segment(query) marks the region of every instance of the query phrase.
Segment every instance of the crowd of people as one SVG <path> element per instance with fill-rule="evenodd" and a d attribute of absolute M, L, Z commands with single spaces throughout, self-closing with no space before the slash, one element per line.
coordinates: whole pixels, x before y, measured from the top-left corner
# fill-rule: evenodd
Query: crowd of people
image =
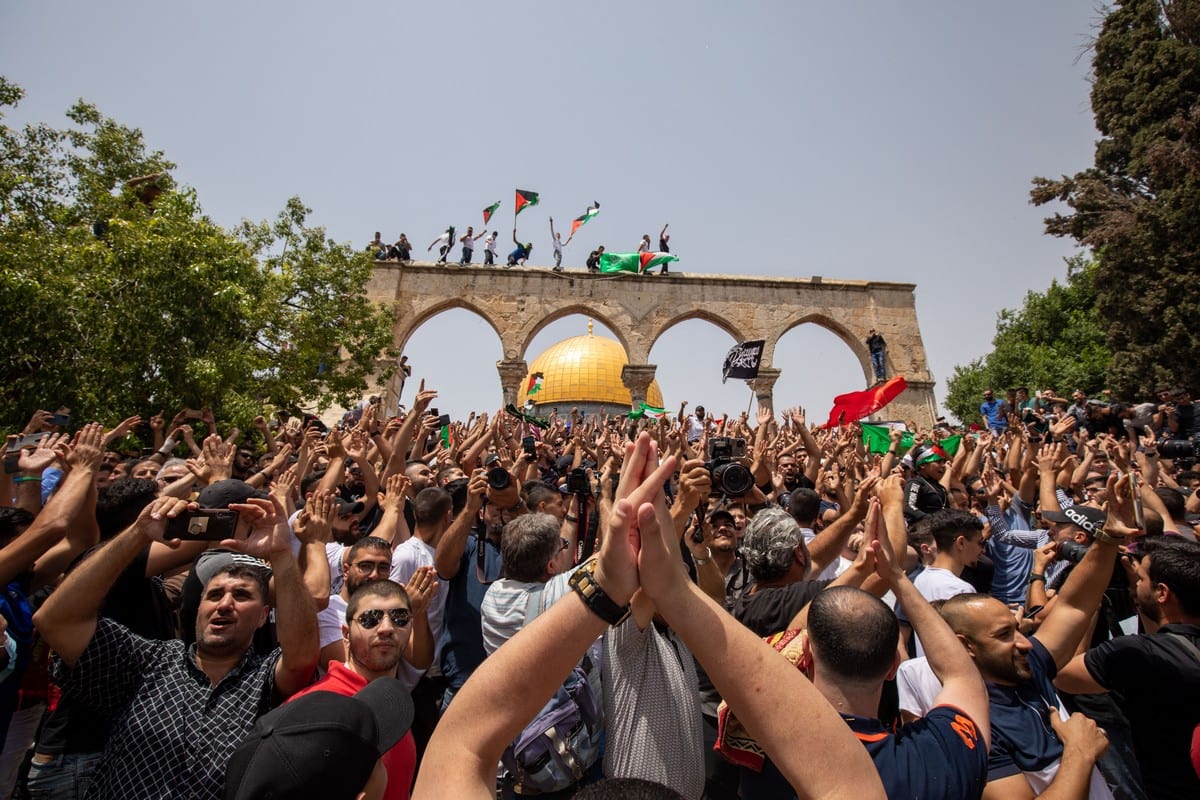
<path fill-rule="evenodd" d="M 390 415 L 371 397 L 330 428 L 311 415 L 263 414 L 247 433 L 229 428 L 206 409 L 73 425 L 67 409 L 38 412 L 8 440 L 1 509 L 0 797 L 63 798 L 744 798 L 1200 798 L 1200 485 L 1195 408 L 1187 391 L 1167 388 L 1154 404 L 1130 405 L 1016 390 L 1007 402 L 986 392 L 979 417 L 960 428 L 897 423 L 882 446 L 857 425 L 816 429 L 799 408 L 713 418 L 702 406 L 666 419 L 554 413 L 547 422 L 511 409 L 454 420 L 429 412 L 437 393 L 421 384 L 406 414 Z"/>
<path fill-rule="evenodd" d="M 499 232 L 483 230 L 476 234 L 470 225 L 460 236 L 455 226 L 448 226 L 427 247 L 427 253 L 437 250 L 436 264 L 448 264 L 455 246 L 461 247 L 460 256 L 456 263 L 463 268 L 472 264 L 477 241 L 483 237 L 484 266 L 493 266 L 497 263 Z M 389 244 L 382 240 L 381 232 L 376 231 L 372 240 L 365 247 L 377 261 L 407 262 L 412 260 L 413 245 L 403 232 L 394 244 Z M 533 243 L 519 240 L 515 226 L 512 232 L 513 249 L 502 266 L 506 268 L 526 264 L 532 253 Z M 553 271 L 561 273 L 564 250 L 573 238 L 573 231 L 564 242 L 560 233 L 555 230 L 553 218 L 549 218 L 550 239 L 554 262 Z M 653 248 L 649 234 L 644 234 L 636 249 L 636 253 L 670 253 L 669 224 L 664 224 L 660 232 L 657 251 Z M 600 272 L 600 259 L 606 248 L 601 244 L 588 255 L 585 265 L 589 272 Z M 668 268 L 664 263 L 659 274 L 668 274 Z"/>

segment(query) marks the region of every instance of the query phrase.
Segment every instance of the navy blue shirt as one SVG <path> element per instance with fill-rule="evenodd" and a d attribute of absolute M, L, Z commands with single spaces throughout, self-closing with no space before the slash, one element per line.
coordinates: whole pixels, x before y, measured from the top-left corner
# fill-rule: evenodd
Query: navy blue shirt
<path fill-rule="evenodd" d="M 877 719 L 842 714 L 870 754 L 889 798 L 908 798 L 965 800 L 982 797 L 988 750 L 975 722 L 960 710 L 951 706 L 936 706 L 925 716 L 900 728 L 896 734 L 889 733 Z"/>
<path fill-rule="evenodd" d="M 1057 672 L 1057 667 L 1051 655 L 1035 637 L 1029 637 L 1033 647 L 1027 657 L 1033 677 L 1017 686 L 1003 686 L 987 683 L 990 705 L 992 739 L 988 763 L 988 781 L 996 780 L 1024 772 L 1035 772 L 1046 768 L 1062 757 L 1063 748 L 1049 721 L 1049 708 L 1060 706 L 1052 682 Z"/>
<path fill-rule="evenodd" d="M 499 547 L 489 539 L 485 544 L 484 583 L 480 582 L 477 572 L 476 554 L 478 538 L 473 531 L 469 536 L 455 576 L 449 580 L 444 616 L 444 628 L 441 653 L 441 669 L 451 689 L 458 690 L 486 657 L 483 645 L 480 607 L 489 585 L 500 577 L 501 559 Z"/>

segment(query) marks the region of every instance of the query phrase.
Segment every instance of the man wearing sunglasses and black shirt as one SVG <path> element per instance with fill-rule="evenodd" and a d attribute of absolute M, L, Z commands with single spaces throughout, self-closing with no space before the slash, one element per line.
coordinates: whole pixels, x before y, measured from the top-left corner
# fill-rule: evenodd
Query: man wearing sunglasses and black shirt
<path fill-rule="evenodd" d="M 342 631 L 346 662 L 332 661 L 324 678 L 293 696 L 292 700 L 314 692 L 325 691 L 352 697 L 377 678 L 394 678 L 414 620 L 417 616 L 405 588 L 391 580 L 357 581 L 347 603 Z M 416 767 L 416 749 L 411 731 L 381 757 L 388 776 L 385 800 L 408 800 Z M 358 555 L 369 561 L 364 554 L 370 548 L 366 548 Z M 379 571 L 386 575 L 388 566 L 382 566 Z M 382 564 L 391 564 L 389 559 Z"/>

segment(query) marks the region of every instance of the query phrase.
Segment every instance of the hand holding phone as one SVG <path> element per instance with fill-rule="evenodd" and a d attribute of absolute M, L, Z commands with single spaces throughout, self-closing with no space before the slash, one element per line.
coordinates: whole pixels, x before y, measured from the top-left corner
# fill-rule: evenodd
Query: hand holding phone
<path fill-rule="evenodd" d="M 238 512 L 228 509 L 197 508 L 185 510 L 168 521 L 163 538 L 167 540 L 196 541 L 220 541 L 234 538 L 238 519 Z"/>

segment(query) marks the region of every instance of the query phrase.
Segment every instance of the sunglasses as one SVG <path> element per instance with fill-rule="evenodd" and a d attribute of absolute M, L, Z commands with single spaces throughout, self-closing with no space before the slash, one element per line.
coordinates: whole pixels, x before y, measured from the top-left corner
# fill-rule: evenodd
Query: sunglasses
<path fill-rule="evenodd" d="M 385 613 L 384 609 L 373 609 L 361 612 L 355 619 L 366 630 L 374 629 L 381 623 Z M 385 610 L 394 627 L 405 627 L 411 622 L 412 612 L 407 608 L 400 607 Z"/>

